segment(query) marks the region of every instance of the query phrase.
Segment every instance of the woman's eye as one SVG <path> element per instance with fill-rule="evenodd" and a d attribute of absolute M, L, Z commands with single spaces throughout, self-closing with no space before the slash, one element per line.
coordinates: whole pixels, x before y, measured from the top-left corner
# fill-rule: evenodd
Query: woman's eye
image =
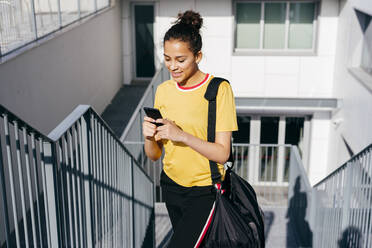
<path fill-rule="evenodd" d="M 186 60 L 179 60 L 180 63 L 182 63 Z"/>

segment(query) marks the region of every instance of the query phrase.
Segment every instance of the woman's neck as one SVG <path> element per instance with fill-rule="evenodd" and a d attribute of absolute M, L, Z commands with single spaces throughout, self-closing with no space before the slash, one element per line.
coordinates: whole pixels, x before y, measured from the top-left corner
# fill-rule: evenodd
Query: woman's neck
<path fill-rule="evenodd" d="M 183 87 L 191 87 L 198 84 L 203 81 L 206 75 L 206 74 L 201 71 L 198 69 L 193 75 L 184 82 L 178 84 L 181 85 Z"/>

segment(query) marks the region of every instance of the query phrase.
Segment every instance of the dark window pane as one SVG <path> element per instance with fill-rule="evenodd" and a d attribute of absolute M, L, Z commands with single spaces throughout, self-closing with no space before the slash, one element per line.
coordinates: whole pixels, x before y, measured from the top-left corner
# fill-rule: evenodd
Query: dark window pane
<path fill-rule="evenodd" d="M 237 117 L 238 123 L 238 128 L 239 130 L 235 132 L 233 132 L 233 142 L 236 143 L 249 143 L 250 141 L 250 123 L 251 117 L 247 116 L 239 116 Z"/>
<path fill-rule="evenodd" d="M 262 117 L 261 120 L 261 134 L 260 143 L 263 144 L 278 144 L 278 133 L 279 121 L 279 117 Z"/>

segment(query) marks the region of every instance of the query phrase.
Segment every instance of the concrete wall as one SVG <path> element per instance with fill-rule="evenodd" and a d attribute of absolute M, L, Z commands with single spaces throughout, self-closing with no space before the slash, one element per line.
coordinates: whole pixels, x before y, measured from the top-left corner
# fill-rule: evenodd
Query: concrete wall
<path fill-rule="evenodd" d="M 371 126 L 372 120 L 372 88 L 367 87 L 350 73 L 350 69 L 354 68 L 358 68 L 360 64 L 363 41 L 363 34 L 354 8 L 358 8 L 368 10 L 368 6 L 372 16 L 372 3 L 368 0 L 342 0 L 340 6 L 339 26 L 338 31 L 335 69 L 334 76 L 335 80 L 333 92 L 334 96 L 343 100 L 342 108 L 334 115 L 333 120 L 336 124 L 332 124 L 330 144 L 330 153 L 328 171 L 332 171 L 340 165 L 349 159 L 344 142 L 341 137 L 343 137 L 350 146 L 354 153 L 357 153 L 372 142 L 372 130 Z M 372 79 L 371 74 L 368 78 Z"/>
<path fill-rule="evenodd" d="M 53 38 L 11 59 L 0 65 L 0 103 L 42 132 L 47 134 L 79 104 L 90 104 L 100 113 L 104 110 L 122 84 L 122 59 L 120 55 L 121 45 L 120 6 L 118 2 L 115 7 L 76 26 L 65 32 L 58 34 Z"/>

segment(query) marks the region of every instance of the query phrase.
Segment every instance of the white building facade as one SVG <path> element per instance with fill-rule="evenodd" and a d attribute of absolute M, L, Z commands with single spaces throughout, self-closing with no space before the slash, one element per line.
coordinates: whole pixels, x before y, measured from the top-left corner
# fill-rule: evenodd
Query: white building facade
<path fill-rule="evenodd" d="M 187 0 L 131 1 L 125 0 L 121 2 L 122 15 L 123 73 L 124 83 L 130 83 L 133 78 L 142 79 L 138 71 L 138 43 L 139 21 L 136 17 L 145 6 L 150 6 L 150 22 L 146 26 L 153 39 L 153 58 L 155 68 L 159 68 L 163 58 L 162 40 L 165 33 L 175 19 L 178 13 L 190 9 L 197 11 L 203 16 L 204 24 L 201 30 L 203 41 L 203 59 L 200 65 L 202 71 L 228 79 L 232 86 L 236 99 L 239 124 L 239 142 L 255 144 L 293 144 L 299 146 L 304 164 L 312 184 L 317 182 L 358 152 L 372 142 L 372 86 L 368 83 L 372 80 L 371 67 L 371 26 L 363 32 L 360 23 L 361 18 L 367 22 L 372 14 L 372 4 L 367 0 L 274 1 L 228 0 Z"/>

